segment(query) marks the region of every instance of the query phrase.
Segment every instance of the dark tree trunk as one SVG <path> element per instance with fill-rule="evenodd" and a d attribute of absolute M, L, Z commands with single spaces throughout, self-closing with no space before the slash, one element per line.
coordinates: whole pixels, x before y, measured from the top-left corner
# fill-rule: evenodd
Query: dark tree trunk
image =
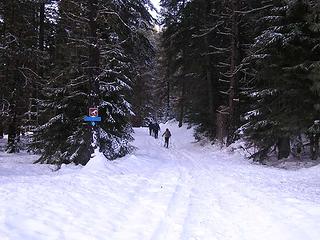
<path fill-rule="evenodd" d="M 0 139 L 3 139 L 4 135 L 4 128 L 2 120 L 3 121 L 1 118 L 0 123 Z"/>
<path fill-rule="evenodd" d="M 277 148 L 278 146 L 278 158 L 279 160 L 283 158 L 287 158 L 289 156 L 290 152 L 290 138 L 288 137 L 282 137 L 278 139 Z"/>
<path fill-rule="evenodd" d="M 8 132 L 8 140 L 6 150 L 9 153 L 15 153 L 19 152 L 18 142 L 19 138 L 18 128 L 17 123 L 17 118 L 16 113 L 14 113 L 10 122 L 9 121 Z"/>
<path fill-rule="evenodd" d="M 238 87 L 239 75 L 237 69 L 240 63 L 239 35 L 239 17 L 237 12 L 239 9 L 239 4 L 238 0 L 232 0 L 232 9 L 233 13 L 232 18 L 232 27 L 231 50 L 231 61 L 230 74 L 231 74 L 229 94 L 229 112 L 230 110 L 229 119 L 229 123 L 228 134 L 227 145 L 231 144 L 234 140 L 235 131 L 239 125 L 240 118 L 239 113 L 239 91 Z"/>
<path fill-rule="evenodd" d="M 19 152 L 20 130 L 20 125 L 21 123 L 19 117 L 19 112 L 21 115 L 21 109 L 22 107 L 18 105 L 20 103 L 18 98 L 20 98 L 22 94 L 20 88 L 21 76 L 20 74 L 16 69 L 13 74 L 13 77 L 15 85 L 14 90 L 12 93 L 12 97 L 10 101 L 11 102 L 10 107 L 9 115 L 8 136 L 8 142 L 6 151 L 9 153 L 15 153 Z"/>
<path fill-rule="evenodd" d="M 98 1 L 96 0 L 88 0 L 89 6 L 89 40 L 90 44 L 89 49 L 89 67 L 88 71 L 90 80 L 90 88 L 92 92 L 94 95 L 91 100 L 91 107 L 97 106 L 99 103 L 98 104 L 99 83 L 95 79 L 99 65 L 99 50 L 97 46 L 97 24 L 96 20 L 98 12 Z"/>
<path fill-rule="evenodd" d="M 217 119 L 216 122 L 217 126 L 216 133 L 216 136 L 217 140 L 223 145 L 225 144 L 224 140 L 227 135 L 228 120 L 228 116 L 229 117 L 227 112 L 223 112 L 223 110 L 216 114 Z"/>
<path fill-rule="evenodd" d="M 181 96 L 179 105 L 180 109 L 179 114 L 179 125 L 177 126 L 182 127 L 183 123 L 184 113 L 185 97 L 185 82 L 183 79 L 182 85 Z"/>
<path fill-rule="evenodd" d="M 44 51 L 44 37 L 45 33 L 44 29 L 45 23 L 45 3 L 40 3 L 40 7 L 39 12 L 40 10 L 39 28 L 39 49 L 40 51 Z"/>
<path fill-rule="evenodd" d="M 22 95 L 20 90 L 23 85 L 20 76 L 20 74 L 17 69 L 21 66 L 21 61 L 24 61 L 16 53 L 12 56 L 6 56 L 6 78 L 9 83 L 8 90 L 11 91 L 10 107 L 8 117 L 7 127 L 8 133 L 8 137 L 6 149 L 7 153 L 14 153 L 19 152 L 19 148 L 18 144 L 19 136 L 18 127 L 19 123 L 18 118 L 18 98 Z M 7 1 L 5 6 L 5 10 L 4 19 L 6 26 L 6 31 L 16 35 L 23 34 L 18 31 L 20 26 L 18 25 L 20 17 L 21 17 L 18 12 L 19 7 L 16 1 Z"/>
<path fill-rule="evenodd" d="M 167 86 L 166 93 L 166 120 L 169 120 L 170 110 L 170 101 L 171 87 L 170 83 L 171 75 L 171 69 L 170 64 L 169 64 L 168 63 L 167 74 L 167 84 L 166 88 Z M 174 47 L 173 46 L 173 43 L 171 39 L 170 41 L 170 48 Z M 169 63 L 171 63 L 172 59 L 170 57 L 169 62 Z"/>
<path fill-rule="evenodd" d="M 206 67 L 205 65 L 206 71 L 206 75 L 208 94 L 208 108 L 209 114 L 209 132 L 211 136 L 214 136 L 215 119 L 216 105 L 214 102 L 214 97 L 215 93 L 214 92 L 212 74 L 211 69 L 210 58 L 207 54 L 205 58 L 206 63 Z M 209 52 L 209 46 L 207 36 L 205 38 L 205 44 L 206 52 Z"/>
<path fill-rule="evenodd" d="M 214 133 L 213 134 L 215 115 L 215 109 L 216 111 L 214 104 L 213 95 L 214 95 L 213 91 L 212 76 L 211 72 L 209 68 L 209 65 L 207 65 L 206 74 L 207 83 L 208 87 L 208 95 L 209 113 L 209 129 L 211 137 Z"/>
<path fill-rule="evenodd" d="M 98 13 L 98 0 L 89 0 L 87 1 L 89 12 L 88 11 L 89 25 L 89 47 L 88 52 L 89 56 L 88 63 L 88 68 L 87 72 L 89 80 L 89 85 L 90 83 L 89 89 L 90 93 L 89 94 L 88 108 L 93 107 L 99 107 L 99 82 L 95 78 L 98 72 L 99 64 L 99 50 L 97 44 L 97 23 L 96 21 Z M 91 146 L 94 141 L 94 136 L 95 132 L 96 126 L 86 130 L 84 137 L 86 144 L 80 151 L 81 152 L 75 162 L 85 166 L 90 159 L 91 155 L 94 151 L 95 146 Z"/>

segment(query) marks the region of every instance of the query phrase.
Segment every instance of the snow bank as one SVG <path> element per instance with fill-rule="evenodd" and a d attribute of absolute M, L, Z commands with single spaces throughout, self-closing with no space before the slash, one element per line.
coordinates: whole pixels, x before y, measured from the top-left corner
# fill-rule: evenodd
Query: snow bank
<path fill-rule="evenodd" d="M 0 153 L 0 240 L 88 240 L 129 240 L 176 240 L 180 239 L 255 240 L 320 240 L 320 166 L 294 171 L 271 168 L 250 164 L 239 152 L 230 153 L 228 149 L 221 149 L 212 145 L 202 146 L 194 142 L 192 130 L 185 127 L 178 128 L 175 122 L 161 125 L 161 131 L 168 127 L 173 135 L 168 149 L 163 147 L 163 138 L 155 139 L 148 134 L 148 128 L 136 128 L 134 145 L 138 148 L 134 153 L 116 161 L 106 161 L 101 153 L 95 152 L 95 157 L 84 167 L 65 164 L 58 172 L 51 171 L 50 166 L 30 164 L 36 157 L 25 154 L 11 155 Z"/>

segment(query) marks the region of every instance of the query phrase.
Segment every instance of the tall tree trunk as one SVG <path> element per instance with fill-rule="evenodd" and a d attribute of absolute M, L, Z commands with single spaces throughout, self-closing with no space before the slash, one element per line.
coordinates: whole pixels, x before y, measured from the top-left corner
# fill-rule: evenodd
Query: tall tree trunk
<path fill-rule="evenodd" d="M 0 119 L 0 139 L 3 139 L 4 135 L 4 134 L 3 121 L 2 123 L 3 119 Z"/>
<path fill-rule="evenodd" d="M 38 37 L 39 45 L 38 47 L 41 53 L 39 54 L 44 54 L 45 46 L 45 2 L 40 2 L 39 11 L 39 33 Z M 34 120 L 31 116 L 29 121 L 35 121 L 35 126 L 39 126 L 39 107 L 37 101 L 30 100 L 30 112 L 34 110 L 36 111 L 36 115 Z M 44 73 L 45 69 L 44 70 L 45 63 L 43 59 L 44 58 L 41 58 L 39 66 L 38 65 L 39 76 L 44 77 Z M 39 99 L 39 87 L 37 83 L 34 85 L 34 89 L 33 96 L 37 99 Z M 35 104 L 35 109 L 31 110 L 34 106 Z"/>
<path fill-rule="evenodd" d="M 99 102 L 98 101 L 99 83 L 95 80 L 95 76 L 97 72 L 97 70 L 99 66 L 99 50 L 97 46 L 97 24 L 96 20 L 98 12 L 98 0 L 88 0 L 89 6 L 89 40 L 90 44 L 89 49 L 89 70 L 88 70 L 90 81 L 90 88 L 94 96 L 93 95 L 90 103 L 90 101 L 88 102 L 92 105 L 88 107 L 91 107 L 98 106 Z"/>
<path fill-rule="evenodd" d="M 213 129 L 214 129 L 215 114 L 215 110 L 213 96 L 214 95 L 213 91 L 212 76 L 211 72 L 209 68 L 209 65 L 207 65 L 206 70 L 206 76 L 208 88 L 208 94 L 209 112 L 209 123 L 210 135 L 213 135 L 214 133 Z M 208 62 L 208 56 L 207 58 L 207 64 Z"/>
<path fill-rule="evenodd" d="M 97 74 L 99 65 L 99 50 L 97 44 L 98 41 L 97 36 L 97 23 L 96 21 L 98 13 L 98 0 L 88 0 L 89 16 L 89 44 L 90 42 L 89 49 L 88 74 L 90 85 L 89 102 L 88 100 L 89 106 L 87 107 L 99 107 L 99 82 L 94 78 Z M 84 165 L 91 159 L 91 155 L 94 151 L 92 144 L 96 141 L 94 139 L 96 134 L 99 132 L 94 130 L 97 128 L 95 125 L 91 131 L 87 131 L 85 136 L 87 145 L 86 149 L 84 149 L 83 156 L 79 160 L 80 164 Z"/>
<path fill-rule="evenodd" d="M 209 114 L 209 132 L 212 137 L 214 134 L 215 116 L 216 118 L 215 113 L 216 109 L 214 101 L 214 96 L 213 87 L 212 76 L 210 60 L 210 56 L 208 55 L 206 55 L 205 59 L 206 65 L 205 63 L 206 75 L 207 84 L 208 94 L 208 104 L 209 110 L 208 108 Z M 206 52 L 209 52 L 209 46 L 207 36 L 205 38 L 205 46 Z"/>
<path fill-rule="evenodd" d="M 290 138 L 288 137 L 282 137 L 278 139 L 278 145 L 277 143 L 278 149 L 278 159 L 287 158 L 289 156 L 290 152 Z"/>
<path fill-rule="evenodd" d="M 177 126 L 182 127 L 183 123 L 184 113 L 185 97 L 185 80 L 183 80 L 182 83 L 181 96 L 179 105 L 180 109 L 179 114 L 179 125 Z"/>
<path fill-rule="evenodd" d="M 166 120 L 169 120 L 170 110 L 170 99 L 171 89 L 170 80 L 172 76 L 171 75 L 171 68 L 170 64 L 172 60 L 172 57 L 171 57 L 168 59 L 169 63 L 167 69 L 167 79 L 166 100 Z M 170 50 L 173 46 L 173 42 L 174 41 L 170 40 Z"/>
<path fill-rule="evenodd" d="M 166 120 L 169 120 L 170 104 L 170 82 L 169 77 L 167 79 L 166 85 L 167 83 L 166 90 Z M 167 75 L 169 76 L 170 76 L 171 75 Z"/>
<path fill-rule="evenodd" d="M 18 92 L 20 92 L 21 85 L 18 69 L 21 65 L 20 62 L 21 58 L 16 54 L 12 56 L 7 56 L 6 61 L 6 80 L 11 83 L 9 87 L 12 92 L 11 94 L 9 114 L 8 121 L 8 137 L 6 151 L 9 153 L 14 153 L 19 152 L 19 149 L 17 141 L 18 131 L 18 118 L 17 114 L 18 110 L 17 106 L 18 102 L 17 100 L 19 96 Z M 17 5 L 16 1 L 7 1 L 5 8 L 5 18 L 4 20 L 6 24 L 6 31 L 14 35 L 16 34 L 16 26 L 19 16 L 16 12 L 19 6 Z"/>
<path fill-rule="evenodd" d="M 40 51 L 44 51 L 44 45 L 45 25 L 45 3 L 43 2 L 44 3 L 40 3 L 40 7 L 39 9 L 40 13 L 39 26 L 39 49 Z"/>
<path fill-rule="evenodd" d="M 229 122 L 228 135 L 227 144 L 229 145 L 233 142 L 234 138 L 235 131 L 239 125 L 240 120 L 239 111 L 239 88 L 238 90 L 239 75 L 237 69 L 240 63 L 240 56 L 239 41 L 240 43 L 239 34 L 239 17 L 237 12 L 239 9 L 239 4 L 238 0 L 232 0 L 232 24 L 231 52 L 231 64 L 230 71 L 231 77 L 230 81 L 229 98 Z"/>
<path fill-rule="evenodd" d="M 14 104 L 12 111 L 15 113 L 12 113 L 8 128 L 8 137 L 6 151 L 9 153 L 15 153 L 19 152 L 18 141 L 17 142 L 18 138 L 19 138 L 17 128 L 18 130 L 17 121 L 17 115 L 15 111 L 16 111 L 16 107 Z"/>

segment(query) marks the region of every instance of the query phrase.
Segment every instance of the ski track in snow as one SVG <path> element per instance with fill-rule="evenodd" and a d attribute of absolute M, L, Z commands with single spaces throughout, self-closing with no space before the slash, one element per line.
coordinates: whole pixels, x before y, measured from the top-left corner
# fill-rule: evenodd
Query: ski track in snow
<path fill-rule="evenodd" d="M 173 135 L 168 149 L 163 147 L 163 140 L 150 137 L 146 128 L 135 129 L 135 145 L 139 148 L 134 153 L 116 161 L 108 162 L 98 153 L 85 167 L 75 166 L 63 166 L 58 172 L 53 172 L 50 166 L 31 164 L 35 157 L 24 153 L 11 156 L 0 152 L 0 240 L 45 240 L 49 239 L 86 240 L 237 240 L 320 240 L 320 166 L 293 171 L 265 167 L 251 164 L 238 153 L 230 153 L 213 146 L 202 147 L 192 142 L 192 131 L 185 128 L 178 128 L 172 123 L 161 128 L 169 127 Z"/>

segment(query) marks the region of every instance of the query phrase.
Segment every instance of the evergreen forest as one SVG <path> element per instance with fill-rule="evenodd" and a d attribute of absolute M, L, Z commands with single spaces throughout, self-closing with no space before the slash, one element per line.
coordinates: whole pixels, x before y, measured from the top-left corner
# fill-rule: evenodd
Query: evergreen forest
<path fill-rule="evenodd" d="M 155 9 L 150 0 L 0 0 L 0 138 L 8 135 L 5 152 L 16 153 L 25 148 L 41 157 L 35 162 L 60 165 L 70 163 L 86 165 L 96 148 L 110 161 L 134 151 L 132 134 L 134 127 L 146 127 L 151 122 L 165 122 L 175 118 L 179 126 L 186 125 L 196 127 L 195 136 L 198 141 L 205 139 L 222 147 L 227 147 L 239 141 L 245 142 L 244 151 L 249 151 L 252 160 L 262 163 L 272 157 L 279 159 L 291 157 L 315 160 L 319 159 L 320 117 L 320 0 L 160 0 L 159 20 L 149 13 Z M 89 108 L 98 108 L 101 121 L 92 125 L 84 120 Z"/>

